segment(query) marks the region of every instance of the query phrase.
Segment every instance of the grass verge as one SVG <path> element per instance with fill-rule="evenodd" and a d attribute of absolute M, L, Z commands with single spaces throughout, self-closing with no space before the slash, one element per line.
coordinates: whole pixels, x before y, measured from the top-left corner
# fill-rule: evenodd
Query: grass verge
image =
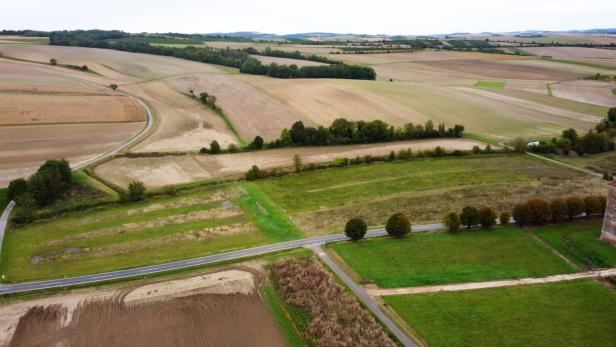
<path fill-rule="evenodd" d="M 2 213 L 8 204 L 9 202 L 9 200 L 7 196 L 7 190 L 6 188 L 2 188 L 1 190 L 0 188 L 0 214 L 2 214 Z"/>
<path fill-rule="evenodd" d="M 601 232 L 602 220 L 598 219 L 585 222 L 581 222 L 569 224 L 557 225 L 534 229 L 533 233 L 576 264 L 588 268 L 604 268 L 616 266 L 616 248 L 600 240 Z"/>
<path fill-rule="evenodd" d="M 385 301 L 389 305 L 432 346 L 612 346 L 616 338 L 616 295 L 602 284 L 594 281 L 577 281 L 546 284 L 417 295 L 385 297 Z"/>
<path fill-rule="evenodd" d="M 305 235 L 293 222 L 288 219 L 283 211 L 256 185 L 252 183 L 247 182 L 239 184 L 245 189 L 248 194 L 242 196 L 239 200 L 240 204 L 257 226 L 266 234 L 271 238 L 278 241 L 285 241 L 299 238 Z"/>
<path fill-rule="evenodd" d="M 331 248 L 356 272 L 361 276 L 362 282 L 367 283 L 371 282 L 382 288 L 387 288 L 472 282 L 514 278 L 536 277 L 575 272 L 573 268 L 522 230 L 512 227 L 504 227 L 486 231 L 459 232 L 454 234 L 442 233 L 423 233 L 410 235 L 402 239 L 383 238 L 364 240 L 356 243 L 344 242 L 332 244 Z"/>

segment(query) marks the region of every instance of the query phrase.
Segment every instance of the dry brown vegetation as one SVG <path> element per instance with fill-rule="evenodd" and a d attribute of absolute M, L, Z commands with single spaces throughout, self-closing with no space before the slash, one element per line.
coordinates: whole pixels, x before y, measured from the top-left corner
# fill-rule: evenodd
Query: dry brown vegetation
<path fill-rule="evenodd" d="M 496 78 L 535 80 L 557 80 L 555 81 L 574 79 L 580 76 L 575 74 L 553 69 L 533 67 L 529 66 L 509 64 L 493 61 L 471 60 L 449 60 L 445 61 L 427 61 L 420 63 L 433 67 L 473 74 L 480 76 Z"/>
<path fill-rule="evenodd" d="M 309 259 L 299 260 L 287 259 L 274 263 L 274 272 L 278 280 L 281 295 L 288 304 L 304 309 L 310 313 L 311 319 L 306 330 L 315 341 L 316 346 L 396 346 L 393 342 L 369 313 L 341 287 L 337 285 L 331 275 L 316 261 Z"/>

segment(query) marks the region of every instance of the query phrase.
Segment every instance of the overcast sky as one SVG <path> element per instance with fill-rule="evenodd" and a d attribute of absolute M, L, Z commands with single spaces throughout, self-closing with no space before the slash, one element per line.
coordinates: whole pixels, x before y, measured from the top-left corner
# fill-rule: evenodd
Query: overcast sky
<path fill-rule="evenodd" d="M 26 29 L 49 30 L 76 29 L 119 29 L 130 32 L 172 32 L 195 33 L 249 31 L 283 34 L 305 32 L 322 32 L 384 34 L 427 34 L 492 31 L 497 32 L 527 30 L 552 30 L 606 28 L 616 26 L 616 0 L 587 0 L 583 1 L 561 0 L 519 0 L 515 1 L 475 0 L 460 1 L 454 0 L 370 0 L 312 0 L 308 1 L 276 0 L 234 0 L 230 1 L 192 0 L 161 1 L 155 0 L 105 0 L 101 1 L 73 0 L 32 0 L 28 1 L 5 1 L 0 10 L 0 29 Z"/>

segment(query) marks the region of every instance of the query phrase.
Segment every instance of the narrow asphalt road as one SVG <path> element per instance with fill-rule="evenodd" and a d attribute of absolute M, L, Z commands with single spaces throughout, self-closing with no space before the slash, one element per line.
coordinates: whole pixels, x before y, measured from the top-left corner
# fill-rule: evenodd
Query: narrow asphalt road
<path fill-rule="evenodd" d="M 370 297 L 366 291 L 349 277 L 322 249 L 322 244 L 318 244 L 309 246 L 324 263 L 331 268 L 334 273 L 342 280 L 345 285 L 351 289 L 357 297 L 396 337 L 405 347 L 415 347 L 418 345 L 410 339 L 407 334 L 406 334 L 384 313 L 376 302 Z"/>
<path fill-rule="evenodd" d="M 7 294 L 40 290 L 44 289 L 64 287 L 101 282 L 146 275 L 211 264 L 228 260 L 232 260 L 302 247 L 310 245 L 321 244 L 331 242 L 347 240 L 347 237 L 343 234 L 338 234 L 334 235 L 322 236 L 279 243 L 223 253 L 191 259 L 183 260 L 167 263 L 123 270 L 64 278 L 23 283 L 0 285 L 0 295 Z M 431 231 L 440 230 L 444 228 L 442 224 L 430 224 L 426 225 L 419 225 L 412 228 L 413 232 Z M 385 229 L 379 229 L 368 232 L 366 237 L 377 237 L 386 235 Z"/>

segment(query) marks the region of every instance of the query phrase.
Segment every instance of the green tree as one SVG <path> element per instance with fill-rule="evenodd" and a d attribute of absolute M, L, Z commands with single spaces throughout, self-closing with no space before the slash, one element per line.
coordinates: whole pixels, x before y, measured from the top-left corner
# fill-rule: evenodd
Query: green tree
<path fill-rule="evenodd" d="M 115 91 L 116 89 L 117 91 L 118 85 L 116 84 L 110 84 L 109 86 L 111 89 Z"/>
<path fill-rule="evenodd" d="M 45 206 L 53 202 L 56 198 L 52 190 L 53 181 L 50 174 L 45 172 L 40 173 L 38 172 L 29 177 L 28 182 L 28 191 L 36 202 L 38 206 Z"/>
<path fill-rule="evenodd" d="M 141 201 L 145 199 L 145 195 L 146 189 L 143 183 L 139 181 L 135 180 L 130 183 L 128 187 L 128 201 L 133 202 Z"/>
<path fill-rule="evenodd" d="M 253 165 L 251 169 L 247 172 L 245 176 L 246 180 L 251 181 L 253 181 L 259 179 L 263 177 L 263 174 L 259 168 L 255 165 Z"/>
<path fill-rule="evenodd" d="M 513 147 L 514 151 L 518 153 L 525 153 L 527 150 L 527 142 L 524 138 L 518 137 L 517 137 L 510 142 L 511 147 Z"/>
<path fill-rule="evenodd" d="M 571 128 L 564 130 L 562 133 L 562 138 L 568 139 L 573 144 L 575 144 L 578 138 L 578 135 L 576 130 L 572 128 Z"/>
<path fill-rule="evenodd" d="M 521 227 L 528 225 L 530 222 L 530 216 L 531 212 L 528 204 L 526 203 L 522 203 L 520 204 L 516 204 L 513 209 L 513 217 L 516 223 Z"/>
<path fill-rule="evenodd" d="M 400 213 L 396 213 L 389 217 L 386 226 L 386 230 L 388 234 L 394 237 L 399 238 L 404 236 L 411 231 L 411 224 L 408 218 L 404 214 Z"/>
<path fill-rule="evenodd" d="M 481 207 L 478 212 L 479 216 L 479 222 L 482 227 L 486 229 L 493 227 L 496 223 L 497 216 L 495 212 L 492 208 L 488 207 Z"/>
<path fill-rule="evenodd" d="M 251 144 L 252 147 L 259 150 L 263 148 L 264 141 L 263 138 L 257 135 L 254 139 L 252 143 Z"/>
<path fill-rule="evenodd" d="M 37 203 L 32 194 L 27 192 L 21 195 L 16 198 L 17 207 L 13 216 L 12 221 L 19 224 L 29 223 L 34 220 L 34 212 L 37 207 Z"/>
<path fill-rule="evenodd" d="M 458 214 L 455 212 L 448 212 L 450 213 L 446 213 L 443 217 L 443 223 L 447 228 L 448 232 L 455 232 L 459 230 L 460 226 L 460 220 Z"/>
<path fill-rule="evenodd" d="M 357 241 L 363 238 L 367 231 L 367 226 L 364 220 L 360 218 L 353 218 L 346 223 L 345 230 L 345 235 L 353 241 Z"/>
<path fill-rule="evenodd" d="M 568 213 L 567 204 L 565 200 L 561 199 L 555 199 L 550 202 L 551 217 L 552 221 L 556 223 L 561 221 L 565 219 L 567 217 Z"/>
<path fill-rule="evenodd" d="M 286 128 L 284 129 L 283 129 L 280 136 L 281 144 L 286 147 L 291 146 L 293 142 L 291 136 L 290 130 Z"/>
<path fill-rule="evenodd" d="M 569 219 L 571 220 L 575 217 L 579 216 L 580 214 L 584 213 L 584 209 L 585 209 L 583 200 L 580 197 L 576 196 L 571 196 L 566 199 L 566 200 Z"/>
<path fill-rule="evenodd" d="M 479 224 L 479 213 L 477 209 L 473 207 L 469 206 L 465 206 L 467 207 L 464 207 L 460 215 L 460 220 L 462 224 L 462 225 L 466 226 L 468 231 L 472 226 Z"/>
<path fill-rule="evenodd" d="M 199 98 L 200 100 L 203 105 L 207 105 L 208 103 L 209 94 L 205 92 L 201 92 L 203 93 L 200 93 Z"/>
<path fill-rule="evenodd" d="M 56 66 L 58 61 L 56 60 L 58 59 L 52 58 L 50 60 L 50 65 L 55 66 Z"/>
<path fill-rule="evenodd" d="M 212 154 L 217 154 L 221 153 L 221 148 L 219 144 L 216 140 L 213 140 L 210 144 L 210 148 L 209 152 Z"/>
<path fill-rule="evenodd" d="M 26 180 L 22 178 L 20 178 L 10 182 L 7 191 L 7 196 L 9 200 L 14 200 L 28 191 L 28 185 Z"/>
<path fill-rule="evenodd" d="M 295 172 L 297 173 L 301 172 L 302 168 L 302 160 L 299 154 L 295 153 L 293 157 L 293 164 Z"/>
<path fill-rule="evenodd" d="M 302 144 L 305 142 L 306 136 L 305 131 L 306 129 L 303 123 L 303 122 L 300 121 L 293 123 L 290 133 L 293 144 Z"/>

